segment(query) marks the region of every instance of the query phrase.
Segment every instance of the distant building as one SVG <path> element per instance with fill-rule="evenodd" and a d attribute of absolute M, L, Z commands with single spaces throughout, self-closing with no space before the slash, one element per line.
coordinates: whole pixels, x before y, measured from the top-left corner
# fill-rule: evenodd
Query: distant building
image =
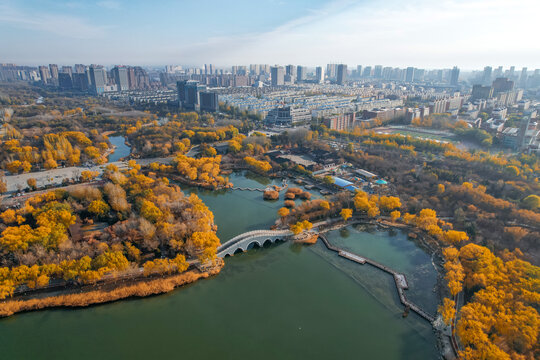
<path fill-rule="evenodd" d="M 415 68 L 413 67 L 408 67 L 406 70 L 406 74 L 405 81 L 408 82 L 413 82 L 415 73 Z"/>
<path fill-rule="evenodd" d="M 264 121 L 269 125 L 274 126 L 284 126 L 288 127 L 310 122 L 312 117 L 310 109 L 302 108 L 283 107 L 279 107 L 269 111 Z"/>
<path fill-rule="evenodd" d="M 347 80 L 347 65 L 345 64 L 339 64 L 337 67 L 337 78 L 336 80 L 338 85 L 345 85 Z"/>
<path fill-rule="evenodd" d="M 133 67 L 129 67 L 127 70 L 128 83 L 130 91 L 138 88 L 136 76 L 135 78 L 135 70 Z"/>
<path fill-rule="evenodd" d="M 454 86 L 458 85 L 460 70 L 457 66 L 454 66 L 451 72 L 450 84 Z"/>
<path fill-rule="evenodd" d="M 59 73 L 58 69 L 58 65 L 56 64 L 49 64 L 49 68 L 51 77 L 55 82 L 56 80 L 57 82 Z"/>
<path fill-rule="evenodd" d="M 118 91 L 125 91 L 129 90 L 128 72 L 126 67 L 124 66 L 116 66 L 111 70 L 112 76 L 117 86 Z"/>
<path fill-rule="evenodd" d="M 506 128 L 502 131 L 502 135 L 503 145 L 510 148 L 514 149 L 518 148 L 519 136 L 519 129 L 517 128 Z"/>
<path fill-rule="evenodd" d="M 482 77 L 482 84 L 486 85 L 489 84 L 490 84 L 492 77 L 492 67 L 488 66 L 487 65 L 484 69 Z"/>
<path fill-rule="evenodd" d="M 498 119 L 505 119 L 507 115 L 508 109 L 505 107 L 500 107 L 502 108 L 497 108 L 493 109 L 492 114 L 493 118 Z"/>
<path fill-rule="evenodd" d="M 374 77 L 376 79 L 381 79 L 382 77 L 382 65 L 376 65 L 374 68 L 373 78 Z"/>
<path fill-rule="evenodd" d="M 62 66 L 61 71 L 62 73 L 66 73 L 70 74 L 70 77 L 73 73 L 73 70 L 71 66 Z"/>
<path fill-rule="evenodd" d="M 89 90 L 89 86 L 88 77 L 86 73 L 82 73 L 74 72 L 72 76 L 72 87 L 73 89 L 85 92 Z"/>
<path fill-rule="evenodd" d="M 348 130 L 353 127 L 356 120 L 355 113 L 349 113 L 347 114 L 342 114 L 329 117 L 324 119 L 323 122 L 325 126 L 332 130 Z"/>
<path fill-rule="evenodd" d="M 200 110 L 200 93 L 206 90 L 206 86 L 202 85 L 197 81 L 190 80 L 185 83 L 184 87 L 185 93 L 183 104 L 182 104 L 184 108 L 193 110 L 198 111 Z"/>
<path fill-rule="evenodd" d="M 323 67 L 320 66 L 316 68 L 316 82 L 320 84 L 324 82 L 324 71 Z"/>
<path fill-rule="evenodd" d="M 502 92 L 510 91 L 514 89 L 514 81 L 512 81 L 507 78 L 496 78 L 498 79 L 494 80 L 492 86 L 495 94 Z"/>
<path fill-rule="evenodd" d="M 285 75 L 289 75 L 293 83 L 296 79 L 297 75 L 297 67 L 293 65 L 287 65 L 285 68 Z"/>
<path fill-rule="evenodd" d="M 372 75 L 372 67 L 370 66 L 366 66 L 364 69 L 363 73 L 363 77 L 366 78 L 370 78 Z"/>
<path fill-rule="evenodd" d="M 297 67 L 297 83 L 299 83 L 303 82 L 306 78 L 306 67 L 299 65 Z"/>
<path fill-rule="evenodd" d="M 473 84 L 472 95 L 472 99 L 484 99 L 486 100 L 493 97 L 493 91 L 494 91 L 492 86 L 474 85 Z"/>
<path fill-rule="evenodd" d="M 64 90 L 69 90 L 73 88 L 72 76 L 69 73 L 65 72 L 60 72 L 59 75 L 58 82 L 59 80 L 59 87 Z"/>
<path fill-rule="evenodd" d="M 201 91 L 199 96 L 200 98 L 200 110 L 202 111 L 213 112 L 217 112 L 219 108 L 219 101 L 218 94 L 214 92 L 205 91 Z"/>
<path fill-rule="evenodd" d="M 51 78 L 49 68 L 45 66 L 39 66 L 39 71 L 41 79 L 41 81 L 45 84 L 49 83 L 49 79 Z"/>
<path fill-rule="evenodd" d="M 327 69 L 326 73 L 329 79 L 334 79 L 336 78 L 337 70 L 337 65 L 335 64 L 327 64 Z"/>
<path fill-rule="evenodd" d="M 272 86 L 280 86 L 284 85 L 284 78 L 285 72 L 283 67 L 281 66 L 273 66 L 275 67 L 271 67 L 271 82 Z"/>
<path fill-rule="evenodd" d="M 95 94 L 101 94 L 105 91 L 105 87 L 107 84 L 107 73 L 105 69 L 101 66 L 95 65 L 91 65 L 89 68 L 90 87 L 91 91 Z"/>
<path fill-rule="evenodd" d="M 137 67 L 132 68 L 134 69 L 134 74 L 136 81 L 137 86 L 135 87 L 138 89 L 148 89 L 150 86 L 150 82 L 149 77 L 145 70 L 142 68 L 137 66 Z M 129 79 L 129 72 L 128 74 L 128 81 Z"/>
<path fill-rule="evenodd" d="M 75 64 L 75 73 L 85 73 L 86 71 L 86 66 L 82 64 Z"/>

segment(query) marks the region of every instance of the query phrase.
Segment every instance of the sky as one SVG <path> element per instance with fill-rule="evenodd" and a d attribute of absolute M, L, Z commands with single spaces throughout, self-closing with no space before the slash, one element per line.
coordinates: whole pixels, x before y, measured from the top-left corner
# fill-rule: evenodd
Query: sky
<path fill-rule="evenodd" d="M 424 68 L 448 68 L 456 65 L 463 69 L 480 69 L 487 65 L 494 66 L 540 68 L 539 0 L 313 0 L 154 0 L 150 1 L 134 0 L 0 0 L 0 63 L 16 63 L 21 65 L 92 63 L 102 64 L 159 65 L 173 64 L 197 66 L 210 62 L 218 67 L 254 63 L 318 66 L 330 63 L 395 66 L 414 66 Z"/>

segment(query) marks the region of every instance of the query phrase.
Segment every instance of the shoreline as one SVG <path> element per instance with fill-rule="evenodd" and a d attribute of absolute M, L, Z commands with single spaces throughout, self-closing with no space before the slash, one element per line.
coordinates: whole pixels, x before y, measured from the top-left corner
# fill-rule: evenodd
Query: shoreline
<path fill-rule="evenodd" d="M 165 277 L 149 279 L 145 278 L 135 279 L 129 283 L 118 286 L 114 282 L 100 286 L 92 286 L 87 290 L 78 289 L 79 292 L 67 293 L 49 296 L 31 298 L 22 300 L 17 299 L 13 299 L 6 301 L 0 303 L 0 318 L 5 318 L 18 313 L 55 308 L 82 308 L 95 305 L 108 303 L 131 298 L 142 298 L 167 293 L 179 287 L 219 274 L 224 265 L 224 261 L 219 261 L 217 265 L 210 270 L 202 272 L 195 269 L 179 274 L 170 275 Z"/>

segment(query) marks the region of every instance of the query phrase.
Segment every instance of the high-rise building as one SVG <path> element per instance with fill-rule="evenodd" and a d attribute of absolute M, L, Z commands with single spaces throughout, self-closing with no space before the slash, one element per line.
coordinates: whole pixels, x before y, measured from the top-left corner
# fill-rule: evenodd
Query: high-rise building
<path fill-rule="evenodd" d="M 415 68 L 413 67 L 407 67 L 406 71 L 406 75 L 405 80 L 407 82 L 413 82 L 415 74 Z"/>
<path fill-rule="evenodd" d="M 451 72 L 450 84 L 454 86 L 456 86 L 458 83 L 460 70 L 459 69 L 457 66 L 454 66 Z"/>
<path fill-rule="evenodd" d="M 493 73 L 492 77 L 496 79 L 497 78 L 502 76 L 503 74 L 503 68 L 504 67 L 500 66 L 496 68 Z"/>
<path fill-rule="evenodd" d="M 134 74 L 136 81 L 137 85 L 136 89 L 146 89 L 150 87 L 150 83 L 148 74 L 146 72 L 143 68 L 136 66 L 138 67 L 134 67 Z M 129 80 L 129 72 L 128 74 L 128 82 Z"/>
<path fill-rule="evenodd" d="M 372 75 L 372 67 L 370 66 L 366 66 L 364 69 L 362 76 L 362 77 L 366 78 L 370 78 Z"/>
<path fill-rule="evenodd" d="M 382 70 L 382 78 L 386 80 L 387 80 L 391 79 L 392 72 L 392 68 L 390 67 L 384 67 Z"/>
<path fill-rule="evenodd" d="M 56 81 L 57 79 L 58 81 L 58 76 L 59 72 L 58 69 L 58 65 L 56 64 L 49 64 L 50 74 L 52 79 Z"/>
<path fill-rule="evenodd" d="M 71 77 L 73 73 L 73 70 L 71 66 L 62 66 L 61 71 L 63 73 L 68 73 Z"/>
<path fill-rule="evenodd" d="M 197 81 L 190 80 L 185 83 L 184 87 L 185 91 L 185 96 L 183 104 L 183 108 L 195 110 L 197 111 L 200 110 L 200 93 L 206 90 L 206 86 L 202 85 Z"/>
<path fill-rule="evenodd" d="M 204 67 L 204 74 L 207 75 L 211 75 L 215 73 L 214 69 L 214 65 L 212 64 L 205 64 Z"/>
<path fill-rule="evenodd" d="M 217 112 L 219 108 L 219 101 L 218 94 L 214 92 L 206 91 L 201 91 L 199 95 L 200 101 L 200 110 L 203 111 L 213 112 Z"/>
<path fill-rule="evenodd" d="M 323 83 L 324 81 L 324 72 L 323 67 L 320 66 L 316 68 L 316 81 L 319 83 Z"/>
<path fill-rule="evenodd" d="M 341 64 L 337 65 L 337 84 L 340 85 L 345 85 L 347 80 L 347 65 L 345 64 Z"/>
<path fill-rule="evenodd" d="M 111 71 L 112 76 L 117 86 L 117 90 L 120 91 L 125 91 L 129 90 L 128 72 L 126 67 L 124 66 L 115 66 Z"/>
<path fill-rule="evenodd" d="M 69 90 L 73 88 L 72 75 L 67 72 L 60 72 L 59 75 L 58 81 L 59 83 L 59 87 L 64 90 Z"/>
<path fill-rule="evenodd" d="M 39 66 L 39 71 L 41 79 L 41 81 L 45 84 L 49 83 L 49 79 L 51 78 L 49 70 L 50 69 L 46 66 Z"/>
<path fill-rule="evenodd" d="M 492 86 L 495 94 L 502 92 L 512 91 L 514 88 L 514 82 L 512 81 L 507 78 L 498 78 L 493 81 L 493 82 Z"/>
<path fill-rule="evenodd" d="M 258 64 L 250 64 L 250 74 L 253 75 L 260 75 L 260 65 Z"/>
<path fill-rule="evenodd" d="M 297 75 L 297 67 L 293 65 L 287 65 L 285 68 L 285 75 L 288 75 L 290 80 L 290 82 L 294 83 L 296 81 Z"/>
<path fill-rule="evenodd" d="M 486 99 L 486 100 L 492 97 L 493 95 L 493 87 L 491 86 L 485 86 L 478 84 L 477 85 L 473 85 L 472 92 L 472 99 Z"/>
<path fill-rule="evenodd" d="M 521 72 L 520 79 L 519 81 L 521 86 L 524 87 L 526 85 L 528 76 L 527 71 L 528 70 L 527 67 L 523 67 Z"/>
<path fill-rule="evenodd" d="M 185 86 L 187 81 L 186 80 L 182 80 L 177 82 L 177 90 L 179 105 L 179 107 L 182 107 L 185 100 Z"/>
<path fill-rule="evenodd" d="M 329 79 L 334 79 L 336 78 L 337 70 L 337 65 L 335 64 L 327 64 L 327 69 L 326 73 Z"/>
<path fill-rule="evenodd" d="M 86 66 L 82 64 L 75 64 L 75 73 L 85 73 L 86 69 Z"/>
<path fill-rule="evenodd" d="M 482 77 L 482 83 L 485 85 L 490 83 L 491 82 L 492 74 L 492 67 L 488 66 L 487 65 L 484 69 Z"/>
<path fill-rule="evenodd" d="M 72 77 L 72 81 L 73 89 L 86 92 L 89 88 L 88 75 L 85 73 L 79 73 L 75 72 Z"/>
<path fill-rule="evenodd" d="M 284 85 L 284 78 L 285 72 L 283 67 L 281 66 L 273 66 L 275 67 L 271 67 L 271 82 L 272 86 L 280 86 Z"/>
<path fill-rule="evenodd" d="M 424 79 L 425 71 L 426 70 L 422 69 L 415 68 L 413 80 L 416 81 L 423 81 Z"/>
<path fill-rule="evenodd" d="M 383 78 L 382 77 L 382 65 L 376 65 L 374 68 L 374 78 L 379 79 Z"/>
<path fill-rule="evenodd" d="M 297 67 L 297 83 L 299 83 L 303 82 L 306 78 L 306 67 L 299 65 Z"/>
<path fill-rule="evenodd" d="M 362 65 L 357 65 L 357 77 L 362 77 Z"/>
<path fill-rule="evenodd" d="M 107 73 L 105 69 L 101 66 L 97 65 L 91 65 L 89 68 L 90 87 L 91 91 L 95 94 L 100 94 L 104 92 L 107 84 Z"/>
<path fill-rule="evenodd" d="M 129 67 L 127 70 L 128 82 L 129 88 L 130 90 L 137 89 L 138 87 L 137 80 L 135 76 L 135 70 L 133 67 Z"/>

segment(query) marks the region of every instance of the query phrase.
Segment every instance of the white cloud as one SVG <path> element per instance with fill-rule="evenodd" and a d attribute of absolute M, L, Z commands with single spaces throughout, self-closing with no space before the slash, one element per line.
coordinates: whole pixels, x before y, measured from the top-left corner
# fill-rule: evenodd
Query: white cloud
<path fill-rule="evenodd" d="M 62 37 L 82 39 L 88 39 L 101 38 L 106 35 L 106 30 L 110 27 L 102 26 L 96 26 L 89 23 L 83 19 L 73 16 L 58 14 L 52 14 L 41 12 L 24 12 L 9 6 L 0 4 L 0 23 L 6 24 L 20 28 L 48 32 Z"/>
<path fill-rule="evenodd" d="M 342 62 L 350 64 L 382 64 L 393 66 L 449 67 L 455 65 L 466 67 L 480 67 L 486 64 L 493 64 L 540 67 L 540 50 L 538 46 L 536 18 L 540 8 L 539 0 L 516 0 L 511 2 L 506 0 L 445 0 L 436 2 L 431 0 L 414 0 L 409 2 L 395 1 L 368 3 L 335 2 L 324 8 L 282 25 L 267 33 L 223 39 L 218 42 L 211 38 L 207 43 L 184 49 L 184 55 L 190 54 L 198 61 L 214 61 L 211 56 L 228 64 L 254 62 L 277 63 L 291 63 L 315 65 L 331 62 Z"/>

